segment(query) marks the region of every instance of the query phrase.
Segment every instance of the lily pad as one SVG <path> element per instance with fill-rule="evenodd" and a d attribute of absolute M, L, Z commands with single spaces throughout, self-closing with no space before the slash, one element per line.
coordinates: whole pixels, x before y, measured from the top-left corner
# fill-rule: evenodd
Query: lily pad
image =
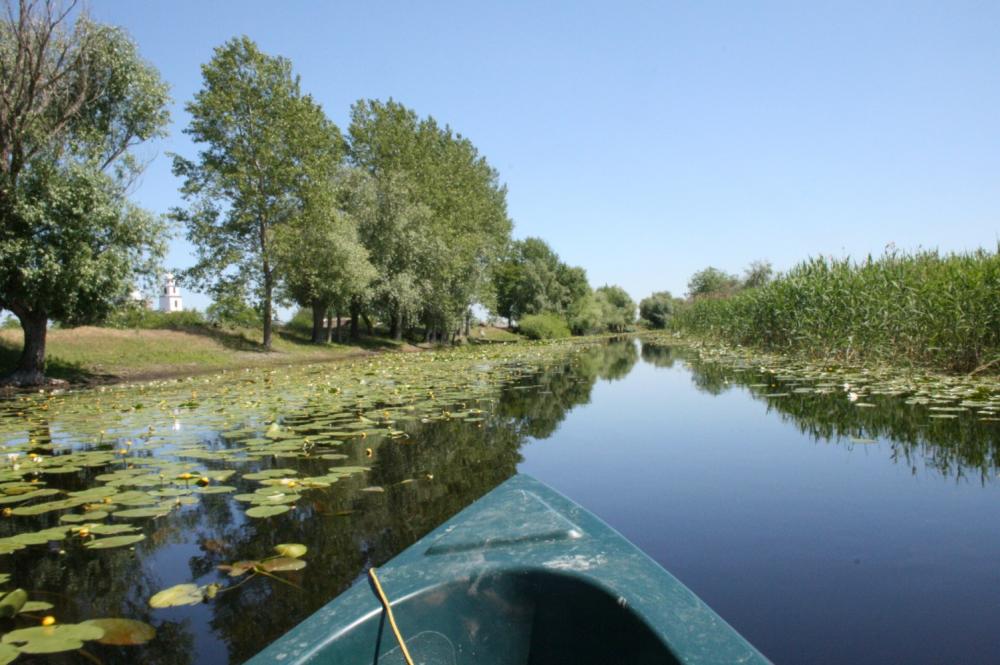
<path fill-rule="evenodd" d="M 0 598 L 0 617 L 8 618 L 12 617 L 21 611 L 28 599 L 28 595 L 26 591 L 22 589 L 15 589 Z"/>
<path fill-rule="evenodd" d="M 103 644 L 119 646 L 139 645 L 152 640 L 156 635 L 156 629 L 147 623 L 135 620 L 116 618 L 99 618 L 82 621 L 81 625 L 96 626 L 104 631 L 104 635 L 97 641 Z"/>
<path fill-rule="evenodd" d="M 246 515 L 253 518 L 266 518 L 284 513 L 290 510 L 289 505 L 261 505 L 250 508 L 246 511 Z"/>
<path fill-rule="evenodd" d="M 134 534 L 130 535 L 115 536 L 96 539 L 85 544 L 85 547 L 92 549 L 106 549 L 127 546 L 141 541 L 145 539 L 145 535 L 141 534 Z"/>
<path fill-rule="evenodd" d="M 104 630 L 98 626 L 78 624 L 57 624 L 49 626 L 40 626 L 16 630 L 6 633 L 2 638 L 2 643 L 12 645 L 22 652 L 32 654 L 43 654 L 63 652 L 78 649 L 83 646 L 84 641 L 99 640 L 104 636 Z"/>
<path fill-rule="evenodd" d="M 300 559 L 288 557 L 278 557 L 260 562 L 258 567 L 266 572 L 279 572 L 300 570 L 306 566 L 306 562 Z"/>
<path fill-rule="evenodd" d="M 283 557 L 296 558 L 302 557 L 307 551 L 307 545 L 296 543 L 286 543 L 284 544 L 280 544 L 274 547 L 275 552 Z"/>
<path fill-rule="evenodd" d="M 19 613 L 23 613 L 38 612 L 50 610 L 54 607 L 52 603 L 41 601 L 28 600 L 20 609 Z"/>
<path fill-rule="evenodd" d="M 6 665 L 14 661 L 22 653 L 9 644 L 4 644 L 0 643 L 0 665 Z"/>
<path fill-rule="evenodd" d="M 149 605 L 157 609 L 177 606 L 194 605 L 201 603 L 204 598 L 204 592 L 198 585 L 189 583 L 183 583 L 160 591 L 149 599 Z"/>

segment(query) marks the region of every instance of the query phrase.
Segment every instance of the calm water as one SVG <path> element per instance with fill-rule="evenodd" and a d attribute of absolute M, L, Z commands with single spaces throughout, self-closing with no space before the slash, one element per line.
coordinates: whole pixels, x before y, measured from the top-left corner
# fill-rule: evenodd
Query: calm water
<path fill-rule="evenodd" d="M 398 439 L 378 434 L 335 442 L 336 459 L 280 452 L 241 459 L 273 419 L 297 434 L 345 428 L 365 414 L 402 412 L 403 398 L 372 397 L 352 403 L 348 417 L 331 416 L 329 370 L 308 369 L 282 383 L 265 376 L 198 387 L 231 396 L 195 407 L 190 386 L 150 391 L 138 406 L 90 407 L 101 395 L 73 397 L 84 406 L 33 419 L 21 437 L 103 449 L 143 427 L 152 405 L 186 425 L 181 432 L 149 434 L 149 458 L 195 459 L 205 469 L 237 469 L 228 483 L 244 494 L 260 486 L 240 475 L 260 469 L 284 468 L 318 478 L 332 465 L 370 465 L 370 471 L 342 478 L 327 489 L 304 490 L 293 511 L 261 520 L 250 519 L 232 493 L 209 494 L 155 519 L 140 521 L 146 539 L 134 548 L 95 552 L 68 540 L 0 556 L 0 570 L 37 599 L 52 602 L 61 622 L 114 615 L 144 620 L 157 627 L 158 637 L 142 647 L 87 646 L 104 663 L 240 663 L 344 589 L 369 565 L 380 564 L 516 471 L 532 474 L 598 514 L 672 572 L 777 663 L 994 663 L 1000 661 L 1000 499 L 996 479 L 1000 424 L 962 412 L 942 420 L 902 397 L 871 397 L 872 408 L 857 408 L 840 389 L 822 395 L 769 374 L 702 363 L 689 351 L 627 341 L 547 355 L 540 373 L 524 367 L 488 382 L 474 378 L 490 364 L 468 366 L 473 390 L 430 382 L 459 402 L 447 415 L 396 421 Z M 145 601 L 158 590 L 183 582 L 231 584 L 215 566 L 267 555 L 274 543 L 307 543 L 307 569 L 282 576 L 300 588 L 259 577 L 225 590 L 204 605 L 154 610 Z M 0 521 L 0 536 L 58 525 L 58 513 Z M 58 475 L 48 485 L 70 491 L 92 486 L 103 467 Z M 27 407 L 10 405 L 0 412 L 10 431 Z M 75 652 L 37 662 L 84 662 Z M 284 391 L 291 396 L 275 401 L 259 397 Z"/>

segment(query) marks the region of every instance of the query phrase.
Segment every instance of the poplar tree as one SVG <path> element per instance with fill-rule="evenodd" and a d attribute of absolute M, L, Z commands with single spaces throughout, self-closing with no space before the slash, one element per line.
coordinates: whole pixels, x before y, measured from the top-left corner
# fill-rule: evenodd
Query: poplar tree
<path fill-rule="evenodd" d="M 211 292 L 226 291 L 239 284 L 258 296 L 263 320 L 263 347 L 271 348 L 274 292 L 279 280 L 275 251 L 276 230 L 299 214 L 306 180 L 316 174 L 312 166 L 327 159 L 336 162 L 340 148 L 339 133 L 310 98 L 301 93 L 299 80 L 287 58 L 265 55 L 250 38 L 244 37 L 232 39 L 216 49 L 213 58 L 202 67 L 203 87 L 186 107 L 192 118 L 185 132 L 203 147 L 194 161 L 174 155 L 174 173 L 184 179 L 182 193 L 189 206 L 172 210 L 172 216 L 186 225 L 188 238 L 197 249 L 197 263 L 184 275 Z"/>

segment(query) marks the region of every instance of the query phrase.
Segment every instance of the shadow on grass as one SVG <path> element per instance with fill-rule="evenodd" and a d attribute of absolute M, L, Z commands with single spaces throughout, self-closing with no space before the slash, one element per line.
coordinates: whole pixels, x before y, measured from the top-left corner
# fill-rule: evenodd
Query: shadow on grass
<path fill-rule="evenodd" d="M 209 338 L 229 350 L 251 352 L 267 352 L 262 343 L 247 336 L 245 332 L 238 330 L 219 328 L 207 326 L 192 326 L 172 329 L 177 331 L 201 336 Z"/>
<path fill-rule="evenodd" d="M 64 380 L 73 383 L 98 382 L 113 379 L 113 376 L 96 373 L 87 370 L 80 364 L 63 360 L 55 356 L 49 356 L 46 360 L 46 366 L 45 375 L 51 378 Z M 21 344 L 17 342 L 13 343 L 4 339 L 0 339 L 0 378 L 13 372 L 21 353 Z"/>

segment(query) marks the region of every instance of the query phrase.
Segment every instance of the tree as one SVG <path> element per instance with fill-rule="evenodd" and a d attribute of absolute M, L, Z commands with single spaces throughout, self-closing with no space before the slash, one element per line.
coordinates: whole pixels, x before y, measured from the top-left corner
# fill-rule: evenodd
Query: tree
<path fill-rule="evenodd" d="M 293 75 L 290 60 L 263 54 L 252 40 L 241 36 L 216 48 L 212 59 L 202 67 L 203 87 L 186 107 L 192 119 L 185 133 L 204 146 L 196 162 L 174 155 L 174 173 L 185 180 L 181 192 L 190 205 L 186 208 L 174 208 L 171 216 L 186 224 L 188 238 L 196 246 L 198 262 L 185 275 L 213 292 L 237 282 L 256 294 L 261 304 L 264 348 L 272 346 L 273 293 L 277 283 L 274 241 L 276 230 L 295 216 L 301 208 L 301 193 L 314 165 L 341 151 L 339 133 L 310 98 L 301 94 L 298 78 Z"/>
<path fill-rule="evenodd" d="M 130 153 L 134 146 L 162 134 L 167 121 L 167 88 L 155 70 L 141 59 L 135 45 L 122 30 L 93 22 L 83 13 L 71 24 L 72 5 L 20 0 L 16 9 L 6 1 L 6 17 L 0 19 L 0 308 L 14 312 L 23 328 L 24 344 L 18 364 L 6 382 L 22 385 L 43 384 L 47 325 L 51 319 L 70 325 L 100 320 L 125 298 L 138 277 L 152 274 L 164 249 L 165 228 L 161 221 L 127 201 L 127 189 L 144 166 Z"/>
<path fill-rule="evenodd" d="M 624 332 L 635 323 L 636 307 L 634 302 L 623 288 L 615 285 L 605 285 L 595 290 L 595 296 L 602 309 L 603 321 L 609 331 L 614 332 Z"/>
<path fill-rule="evenodd" d="M 709 297 L 722 297 L 730 295 L 739 288 L 739 279 L 734 275 L 729 274 L 713 267 L 709 267 L 695 273 L 688 282 L 688 298 Z"/>
<path fill-rule="evenodd" d="M 510 244 L 493 273 L 493 282 L 496 293 L 497 313 L 511 320 L 526 315 L 550 312 L 561 314 L 568 313 L 572 305 L 591 293 L 584 268 L 567 266 L 543 239 L 530 237 Z"/>
<path fill-rule="evenodd" d="M 771 263 L 765 260 L 755 260 L 744 270 L 744 277 L 741 284 L 742 288 L 758 288 L 767 285 L 771 280 L 773 276 L 773 269 Z"/>
<path fill-rule="evenodd" d="M 283 290 L 297 303 L 312 310 L 312 342 L 324 342 L 322 332 L 324 319 L 332 319 L 334 311 L 340 312 L 353 298 L 361 296 L 376 276 L 367 251 L 360 243 L 358 235 L 358 219 L 341 205 L 354 199 L 350 194 L 338 196 L 340 188 L 363 185 L 358 177 L 346 173 L 325 176 L 318 174 L 310 181 L 301 212 L 289 223 L 276 230 L 275 245 L 276 264 L 284 284 Z M 330 341 L 331 323 L 325 341 Z"/>
<path fill-rule="evenodd" d="M 378 268 L 379 277 L 372 304 L 390 323 L 390 327 L 398 337 L 406 318 L 418 314 L 423 320 L 429 336 L 455 330 L 474 302 L 493 299 L 488 277 L 509 236 L 511 224 L 506 212 L 506 189 L 498 183 L 498 176 L 470 142 L 447 127 L 440 127 L 433 118 L 419 118 L 416 113 L 395 101 L 360 100 L 352 108 L 352 120 L 349 131 L 352 162 L 372 176 L 378 203 L 374 217 L 360 229 L 362 238 Z M 354 310 L 360 312 L 360 303 L 356 301 Z"/>
<path fill-rule="evenodd" d="M 667 323 L 673 312 L 674 306 L 674 300 L 671 294 L 667 291 L 663 291 L 654 293 L 640 301 L 639 307 L 640 317 L 649 322 L 652 327 L 661 329 L 666 327 Z"/>

